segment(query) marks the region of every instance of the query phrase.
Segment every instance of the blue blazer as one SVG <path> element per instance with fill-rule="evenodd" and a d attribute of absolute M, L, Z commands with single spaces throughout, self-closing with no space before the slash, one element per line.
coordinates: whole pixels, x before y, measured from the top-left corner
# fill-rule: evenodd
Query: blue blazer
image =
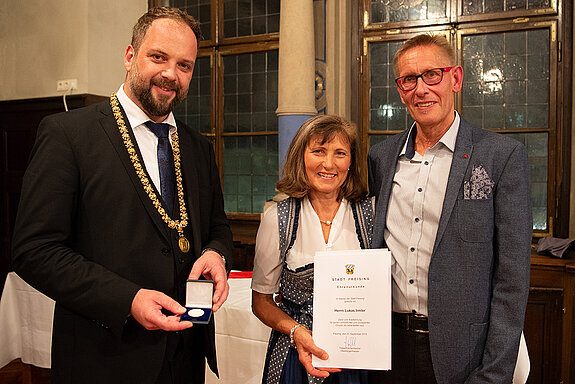
<path fill-rule="evenodd" d="M 532 216 L 530 204 L 530 167 L 526 149 L 521 143 L 505 136 L 473 127 L 461 118 L 440 220 L 429 267 L 428 307 L 431 355 L 435 373 L 438 383 L 511 383 L 517 356 L 529 289 L 530 249 L 532 234 Z M 399 154 L 406 142 L 409 129 L 372 147 L 368 157 L 370 193 L 376 197 L 376 213 L 372 247 L 385 247 L 384 235 L 389 201 Z M 481 196 L 468 187 L 472 176 L 485 176 L 485 171 L 494 186 L 488 196 Z"/>

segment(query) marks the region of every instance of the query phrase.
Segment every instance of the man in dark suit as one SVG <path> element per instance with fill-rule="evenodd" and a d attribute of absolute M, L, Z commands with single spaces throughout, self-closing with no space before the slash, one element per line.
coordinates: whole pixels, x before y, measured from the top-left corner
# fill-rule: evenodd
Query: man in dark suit
<path fill-rule="evenodd" d="M 454 110 L 454 95 L 462 89 L 463 68 L 455 63 L 454 52 L 443 36 L 419 35 L 407 41 L 394 56 L 394 68 L 399 95 L 416 123 L 411 128 L 372 147 L 368 156 L 370 191 L 377 198 L 373 247 L 388 247 L 392 254 L 392 371 L 374 373 L 374 383 L 511 383 L 517 357 L 529 287 L 530 248 L 532 232 L 530 201 L 529 163 L 525 146 L 508 137 L 472 127 Z"/>
<path fill-rule="evenodd" d="M 144 14 L 135 26 L 131 44 L 125 52 L 126 81 L 109 101 L 81 109 L 48 117 L 41 122 L 31 160 L 25 176 L 13 242 L 13 264 L 16 272 L 32 285 L 55 300 L 52 352 L 52 382 L 64 383 L 203 383 L 206 358 L 213 371 L 217 373 L 213 323 L 201 325 L 179 320 L 184 312 L 186 280 L 203 277 L 214 281 L 213 312 L 227 299 L 228 289 L 225 259 L 232 255 L 232 238 L 225 214 L 219 177 L 211 144 L 199 134 L 174 119 L 172 110 L 187 94 L 197 53 L 198 22 L 181 10 L 157 7 Z"/>

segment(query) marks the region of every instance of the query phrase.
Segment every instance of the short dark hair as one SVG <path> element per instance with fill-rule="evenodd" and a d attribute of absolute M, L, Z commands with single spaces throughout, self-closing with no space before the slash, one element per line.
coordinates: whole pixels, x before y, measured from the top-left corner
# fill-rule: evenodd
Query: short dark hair
<path fill-rule="evenodd" d="M 356 201 L 363 198 L 367 195 L 367 189 L 365 179 L 361 171 L 361 155 L 357 127 L 342 117 L 333 115 L 318 115 L 306 121 L 299 129 L 289 147 L 282 174 L 282 178 L 276 185 L 277 190 L 292 197 L 301 198 L 307 195 L 311 188 L 305 169 L 304 156 L 306 148 L 314 137 L 320 137 L 323 143 L 331 141 L 337 134 L 342 134 L 349 144 L 351 153 L 351 162 L 347 177 L 339 190 L 338 199 L 345 198 L 349 201 Z"/>
<path fill-rule="evenodd" d="M 399 49 L 395 54 L 393 60 L 394 77 L 399 77 L 399 59 L 409 50 L 416 47 L 433 45 L 436 46 L 442 50 L 449 60 L 452 67 L 455 63 L 455 54 L 453 48 L 444 35 L 440 34 L 435 34 L 428 33 L 417 35 L 407 40 Z"/>
<path fill-rule="evenodd" d="M 193 17 L 188 14 L 184 11 L 177 8 L 163 7 L 155 7 L 150 9 L 143 15 L 139 19 L 133 28 L 131 44 L 136 53 L 141 45 L 141 44 L 148 29 L 155 20 L 165 18 L 175 20 L 183 23 L 189 26 L 195 34 L 197 40 L 200 41 L 202 38 L 199 22 Z"/>

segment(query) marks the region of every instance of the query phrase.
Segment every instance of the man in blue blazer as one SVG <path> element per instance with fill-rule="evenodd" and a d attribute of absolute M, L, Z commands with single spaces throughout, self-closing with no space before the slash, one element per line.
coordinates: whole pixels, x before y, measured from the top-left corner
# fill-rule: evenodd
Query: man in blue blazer
<path fill-rule="evenodd" d="M 233 249 L 231 232 L 225 215 L 219 177 L 212 146 L 208 140 L 174 118 L 172 110 L 187 94 L 197 52 L 198 22 L 181 10 L 155 7 L 143 15 L 135 26 L 132 41 L 125 53 L 126 81 L 107 102 L 47 117 L 40 124 L 30 163 L 25 175 L 13 242 L 13 264 L 16 272 L 30 284 L 56 301 L 53 329 L 51 378 L 53 383 L 203 383 L 206 358 L 212 370 L 217 373 L 213 321 L 206 326 L 179 320 L 185 309 L 186 280 L 204 277 L 215 282 L 212 310 L 217 310 L 227 298 L 228 292 L 225 258 L 231 257 Z"/>
<path fill-rule="evenodd" d="M 376 196 L 376 212 L 373 247 L 388 247 L 392 254 L 392 371 L 372 373 L 373 382 L 390 383 L 511 383 L 518 352 L 529 288 L 530 248 L 532 232 L 529 163 L 525 146 L 508 137 L 472 127 L 454 110 L 454 95 L 462 89 L 463 68 L 455 63 L 454 52 L 443 36 L 419 35 L 405 42 L 393 59 L 398 92 L 415 122 L 411 128 L 372 147 L 368 157 L 370 193 Z"/>

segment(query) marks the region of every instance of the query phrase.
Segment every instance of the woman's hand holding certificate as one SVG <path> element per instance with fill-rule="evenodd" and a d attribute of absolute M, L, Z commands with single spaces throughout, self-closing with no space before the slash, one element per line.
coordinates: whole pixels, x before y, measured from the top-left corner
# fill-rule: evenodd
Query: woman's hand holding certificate
<path fill-rule="evenodd" d="M 330 373 L 342 371 L 338 368 L 317 368 L 312 365 L 312 356 L 319 359 L 325 360 L 329 357 L 328 353 L 316 345 L 313 340 L 311 331 L 304 326 L 300 326 L 294 331 L 292 336 L 297 349 L 300 361 L 310 375 L 318 377 L 328 377 Z"/>

